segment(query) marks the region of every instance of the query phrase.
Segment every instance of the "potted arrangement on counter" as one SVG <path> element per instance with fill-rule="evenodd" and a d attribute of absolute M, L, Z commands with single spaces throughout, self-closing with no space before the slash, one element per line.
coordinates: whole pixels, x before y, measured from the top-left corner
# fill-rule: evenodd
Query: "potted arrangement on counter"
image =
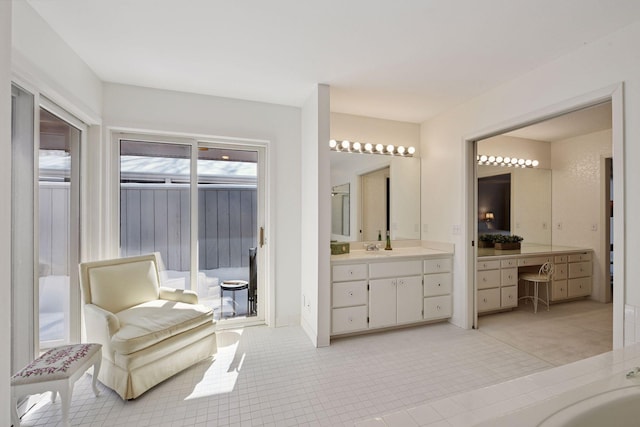
<path fill-rule="evenodd" d="M 521 241 L 524 239 L 520 236 L 516 235 L 494 235 L 494 248 L 497 250 L 516 250 L 521 248 Z"/>
<path fill-rule="evenodd" d="M 478 236 L 478 248 L 494 248 L 495 240 L 495 234 L 482 234 Z"/>

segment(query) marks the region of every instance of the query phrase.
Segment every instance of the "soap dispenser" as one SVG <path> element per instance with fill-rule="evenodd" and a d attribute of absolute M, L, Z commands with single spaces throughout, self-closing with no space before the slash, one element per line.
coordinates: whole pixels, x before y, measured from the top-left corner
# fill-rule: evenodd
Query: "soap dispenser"
<path fill-rule="evenodd" d="M 390 233 L 388 229 L 386 232 L 386 243 L 385 250 L 392 250 L 390 237 Z"/>

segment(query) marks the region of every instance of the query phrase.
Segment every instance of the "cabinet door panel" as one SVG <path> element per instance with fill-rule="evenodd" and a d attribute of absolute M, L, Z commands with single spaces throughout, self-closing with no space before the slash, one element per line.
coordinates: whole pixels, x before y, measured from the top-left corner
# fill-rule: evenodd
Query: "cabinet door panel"
<path fill-rule="evenodd" d="M 552 282 L 551 293 L 551 300 L 556 301 L 565 299 L 568 297 L 567 284 L 567 280 L 566 279 L 562 280 L 555 280 Z"/>
<path fill-rule="evenodd" d="M 442 273 L 451 271 L 452 263 L 452 258 L 445 258 L 443 259 L 432 259 L 424 261 L 424 273 L 428 274 L 435 273 Z"/>
<path fill-rule="evenodd" d="M 510 307 L 514 307 L 518 305 L 517 286 L 513 286 L 501 287 L 501 308 Z"/>
<path fill-rule="evenodd" d="M 477 272 L 477 283 L 478 289 L 485 289 L 490 288 L 499 287 L 501 278 L 500 275 L 500 270 L 484 270 Z"/>
<path fill-rule="evenodd" d="M 478 312 L 488 311 L 495 310 L 500 308 L 501 300 L 500 288 L 489 289 L 479 290 L 477 293 L 477 300 Z"/>
<path fill-rule="evenodd" d="M 341 282 L 333 284 L 332 305 L 334 308 L 339 307 L 362 305 L 366 305 L 367 301 L 367 281 L 356 281 L 354 282 Z"/>
<path fill-rule="evenodd" d="M 367 310 L 366 306 L 359 306 L 357 307 L 338 308 L 332 310 L 332 333 L 337 334 L 350 332 L 367 329 Z"/>
<path fill-rule="evenodd" d="M 447 295 L 448 296 L 441 296 L 424 298 L 424 319 L 427 320 L 447 318 L 451 317 L 452 313 L 452 301 L 451 296 Z"/>
<path fill-rule="evenodd" d="M 397 300 L 396 295 L 396 279 L 377 279 L 369 281 L 370 288 L 369 295 L 369 327 L 373 328 L 396 325 L 396 314 L 397 310 L 396 303 Z"/>
<path fill-rule="evenodd" d="M 568 279 L 568 297 L 570 298 L 590 295 L 591 291 L 591 277 L 584 277 L 586 278 Z"/>
<path fill-rule="evenodd" d="M 569 278 L 577 278 L 591 276 L 592 272 L 592 265 L 590 261 L 585 261 L 587 262 L 583 262 L 569 263 L 568 266 L 569 274 Z"/>
<path fill-rule="evenodd" d="M 332 281 L 342 281 L 355 280 L 366 279 L 367 275 L 367 264 L 350 264 L 346 265 L 337 265 L 333 266 L 332 271 Z"/>
<path fill-rule="evenodd" d="M 415 322 L 422 320 L 423 300 L 423 294 L 422 281 L 420 276 L 414 276 L 412 277 L 403 277 L 397 279 L 397 324 Z"/>
<path fill-rule="evenodd" d="M 430 274 L 424 276 L 424 295 L 425 297 L 441 295 L 450 294 L 451 292 L 452 281 L 450 273 L 443 273 L 439 274 Z"/>
<path fill-rule="evenodd" d="M 501 271 L 501 286 L 512 286 L 517 284 L 518 280 L 518 272 L 517 268 L 503 268 Z"/>

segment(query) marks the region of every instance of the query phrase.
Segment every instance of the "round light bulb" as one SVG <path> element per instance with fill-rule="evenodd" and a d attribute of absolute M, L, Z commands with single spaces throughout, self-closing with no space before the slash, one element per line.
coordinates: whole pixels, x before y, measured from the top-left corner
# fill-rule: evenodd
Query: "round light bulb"
<path fill-rule="evenodd" d="M 329 142 L 330 149 L 331 148 L 335 148 L 337 144 L 337 141 L 333 139 L 332 138 Z"/>
<path fill-rule="evenodd" d="M 398 153 L 402 155 L 403 154 L 405 153 L 405 147 L 403 146 L 399 146 L 397 150 Z"/>
<path fill-rule="evenodd" d="M 370 143 L 366 143 L 364 146 L 365 151 L 371 152 L 373 148 L 372 144 Z"/>
<path fill-rule="evenodd" d="M 489 158 L 485 155 L 481 155 L 480 157 L 480 161 L 482 162 L 486 162 L 488 159 Z"/>
<path fill-rule="evenodd" d="M 411 155 L 415 153 L 415 148 L 412 146 L 411 145 L 408 149 L 408 154 L 412 154 Z"/>
<path fill-rule="evenodd" d="M 518 164 L 522 166 L 523 165 L 525 164 L 525 160 L 523 159 L 519 159 L 518 162 Z"/>
<path fill-rule="evenodd" d="M 495 162 L 496 158 L 495 160 L 495 156 L 491 155 L 493 156 L 489 156 L 488 161 L 492 163 Z"/>
<path fill-rule="evenodd" d="M 390 144 L 388 145 L 387 145 L 386 149 L 388 153 L 393 153 L 395 148 L 394 145 Z"/>
<path fill-rule="evenodd" d="M 348 150 L 350 146 L 350 142 L 347 140 L 343 141 L 342 141 L 341 145 L 343 149 Z"/>
<path fill-rule="evenodd" d="M 531 166 L 532 162 L 530 159 L 528 159 L 525 161 L 525 165 L 527 166 Z"/>
<path fill-rule="evenodd" d="M 533 160 L 532 162 L 532 166 L 535 167 L 536 167 L 540 164 L 539 163 L 537 160 Z"/>
<path fill-rule="evenodd" d="M 376 147 L 376 151 L 381 152 L 384 150 L 384 146 L 381 144 L 376 144 L 375 149 Z"/>
<path fill-rule="evenodd" d="M 518 159 L 516 158 L 512 158 L 511 160 L 511 164 L 515 165 L 518 164 Z"/>
<path fill-rule="evenodd" d="M 509 157 L 505 157 L 504 159 L 504 163 L 509 164 L 511 162 L 511 158 Z"/>
<path fill-rule="evenodd" d="M 497 156 L 496 158 L 496 162 L 501 163 L 503 162 L 503 157 L 501 156 Z"/>
<path fill-rule="evenodd" d="M 353 149 L 357 151 L 360 151 L 361 149 L 361 143 L 357 142 L 354 142 L 353 145 Z"/>

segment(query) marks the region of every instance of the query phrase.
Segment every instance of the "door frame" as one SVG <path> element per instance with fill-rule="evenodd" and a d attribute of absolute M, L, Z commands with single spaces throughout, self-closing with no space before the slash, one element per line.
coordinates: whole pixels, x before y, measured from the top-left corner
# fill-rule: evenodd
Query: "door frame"
<path fill-rule="evenodd" d="M 621 82 L 526 114 L 475 132 L 463 138 L 464 173 L 463 184 L 465 196 L 463 206 L 466 217 L 463 240 L 465 243 L 461 249 L 464 265 L 466 287 L 465 292 L 466 309 L 465 314 L 466 320 L 465 325 L 469 328 L 478 328 L 476 299 L 477 285 L 476 281 L 477 247 L 475 241 L 477 234 L 476 214 L 477 210 L 477 178 L 476 151 L 477 141 L 501 134 L 607 101 L 612 101 L 612 135 L 614 187 L 614 198 L 616 205 L 614 212 L 614 239 L 616 246 L 614 253 L 613 320 L 613 349 L 622 348 L 624 344 L 625 269 L 624 264 L 625 255 L 624 196 L 624 86 Z"/>
<path fill-rule="evenodd" d="M 264 246 L 261 247 L 258 239 L 258 292 L 262 291 L 261 298 L 258 298 L 258 316 L 244 319 L 227 319 L 217 325 L 222 328 L 262 324 L 275 325 L 275 312 L 273 308 L 275 299 L 273 259 L 274 261 L 274 244 L 270 244 L 270 233 L 273 228 L 273 217 L 269 194 L 272 190 L 270 172 L 273 168 L 269 154 L 270 141 L 266 140 L 196 135 L 192 134 L 176 134 L 165 132 L 138 131 L 113 127 L 108 129 L 110 145 L 111 174 L 108 206 L 110 204 L 108 224 L 109 224 L 108 253 L 110 257 L 119 257 L 120 235 L 119 219 L 120 215 L 120 140 L 126 139 L 147 142 L 180 144 L 191 146 L 191 160 L 193 165 L 197 161 L 198 147 L 203 146 L 220 148 L 253 150 L 258 152 L 258 187 L 257 191 L 258 209 L 257 231 L 264 227 Z M 197 194 L 197 184 L 190 187 L 191 255 L 190 268 L 192 272 L 197 270 L 197 228 L 192 225 L 198 223 Z M 192 167 L 190 171 L 192 183 L 197 181 L 197 168 Z M 190 274 L 190 285 L 192 289 L 196 286 L 196 275 Z"/>

